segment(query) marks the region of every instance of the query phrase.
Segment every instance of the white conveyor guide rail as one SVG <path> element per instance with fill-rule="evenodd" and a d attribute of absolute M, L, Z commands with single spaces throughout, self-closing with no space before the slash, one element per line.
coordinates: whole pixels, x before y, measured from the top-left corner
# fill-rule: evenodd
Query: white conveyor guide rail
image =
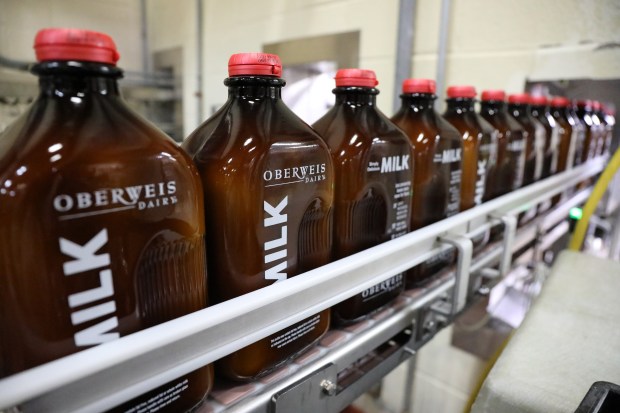
<path fill-rule="evenodd" d="M 205 365 L 363 291 L 429 258 L 446 246 L 438 241 L 440 237 L 456 237 L 474 231 L 476 227 L 498 221 L 492 217 L 513 216 L 601 172 L 606 159 L 597 158 L 566 172 L 558 174 L 406 235 L 268 287 L 90 349 L 59 359 L 0 380 L 0 410 L 22 405 L 35 411 L 72 411 L 81 412 L 106 410 Z"/>

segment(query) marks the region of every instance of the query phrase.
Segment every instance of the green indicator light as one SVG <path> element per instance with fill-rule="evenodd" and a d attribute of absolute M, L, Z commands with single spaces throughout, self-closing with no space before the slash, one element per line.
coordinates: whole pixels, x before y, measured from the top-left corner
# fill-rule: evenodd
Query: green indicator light
<path fill-rule="evenodd" d="M 581 208 L 577 207 L 574 207 L 570 209 L 569 213 L 569 217 L 574 220 L 579 220 L 582 218 L 583 214 L 583 212 Z"/>

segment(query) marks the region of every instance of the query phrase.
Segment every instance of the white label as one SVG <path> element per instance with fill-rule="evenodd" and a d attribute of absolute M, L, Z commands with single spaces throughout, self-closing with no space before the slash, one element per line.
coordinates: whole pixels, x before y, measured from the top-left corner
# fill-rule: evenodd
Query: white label
<path fill-rule="evenodd" d="M 551 145 L 552 157 L 550 173 L 552 174 L 557 172 L 559 156 L 560 148 L 560 141 L 559 128 L 557 122 L 552 128 Z M 570 156 L 570 148 L 569 151 L 569 158 Z M 572 138 L 571 141 L 572 143 Z"/>
<path fill-rule="evenodd" d="M 287 329 L 284 333 L 270 340 L 270 348 L 281 348 L 316 329 L 316 326 L 320 323 L 321 319 L 320 314 L 317 314 L 296 327 L 291 329 Z"/>
<path fill-rule="evenodd" d="M 404 155 L 400 156 L 395 156 L 383 157 L 381 161 L 381 165 L 380 172 L 382 173 L 401 172 L 399 171 L 409 170 L 409 159 L 410 155 Z"/>
<path fill-rule="evenodd" d="M 189 388 L 189 379 L 185 379 L 174 385 L 173 385 L 160 393 L 152 397 L 148 400 L 134 406 L 127 410 L 125 413 L 154 413 L 173 403 L 181 397 L 181 393 Z"/>
<path fill-rule="evenodd" d="M 535 137 L 534 146 L 536 159 L 535 164 L 534 180 L 539 180 L 542 175 L 545 151 L 544 150 L 545 147 L 546 131 L 543 125 L 536 118 L 532 118 L 535 129 Z"/>
<path fill-rule="evenodd" d="M 176 195 L 177 189 L 175 181 L 162 182 L 118 188 L 103 188 L 87 192 L 80 192 L 73 194 L 58 194 L 53 201 L 53 208 L 61 214 L 59 220 L 66 220 L 110 213 L 123 210 L 133 209 L 144 210 L 177 204 L 178 200 Z"/>
<path fill-rule="evenodd" d="M 575 163 L 575 158 L 577 155 L 577 149 L 578 141 L 579 137 L 578 132 L 574 127 L 573 129 L 570 138 L 568 153 L 568 157 L 566 163 L 566 170 L 570 170 Z"/>
<path fill-rule="evenodd" d="M 321 181 L 326 179 L 326 163 L 314 164 L 288 168 L 280 169 L 265 170 L 263 173 L 263 180 L 269 184 L 264 186 L 266 187 L 284 185 L 298 183 L 309 183 Z"/>
<path fill-rule="evenodd" d="M 460 168 L 450 172 L 449 193 L 449 198 L 446 213 L 446 217 L 450 217 L 457 214 L 460 209 L 461 178 L 462 172 Z"/>
<path fill-rule="evenodd" d="M 485 192 L 485 186 L 487 171 L 487 159 L 479 159 L 477 163 L 477 180 L 475 185 L 474 200 L 475 205 L 479 205 L 482 203 Z"/>
<path fill-rule="evenodd" d="M 391 223 L 390 234 L 391 239 L 394 239 L 407 233 L 408 223 L 410 220 L 410 212 L 409 214 L 412 191 L 412 185 L 411 181 L 397 182 L 394 188 L 393 203 L 393 207 L 395 211 L 394 221 Z"/>
<path fill-rule="evenodd" d="M 461 161 L 461 148 L 454 148 L 450 149 L 446 149 L 441 153 L 435 154 L 433 162 L 437 163 L 447 164 L 451 163 Z"/>
<path fill-rule="evenodd" d="M 280 237 L 270 241 L 266 241 L 264 245 L 265 256 L 264 259 L 265 264 L 270 264 L 266 271 L 264 276 L 266 280 L 275 280 L 275 282 L 282 281 L 288 278 L 286 273 L 287 263 L 287 214 L 283 212 L 288 204 L 288 196 L 285 196 L 276 207 L 264 200 L 264 213 L 265 211 L 264 227 L 280 226 Z M 284 260 L 274 264 L 273 263 L 280 260 Z"/>
<path fill-rule="evenodd" d="M 94 325 L 75 333 L 74 340 L 76 346 L 88 346 L 100 344 L 120 338 L 120 333 L 110 331 L 118 327 L 118 320 L 116 316 L 106 317 L 116 312 L 112 271 L 108 268 L 111 261 L 108 253 L 98 253 L 108 242 L 107 229 L 103 229 L 83 246 L 64 238 L 59 239 L 60 248 L 62 253 L 73 258 L 63 264 L 63 271 L 65 276 L 74 277 L 93 277 L 92 270 L 98 270 L 98 286 L 88 290 L 68 295 L 68 303 L 70 308 L 91 305 L 86 308 L 72 312 L 71 321 L 74 326 L 105 317 L 107 318 Z M 109 299 L 108 301 L 98 304 L 92 304 L 103 299 Z"/>
<path fill-rule="evenodd" d="M 507 146 L 508 151 L 518 153 L 518 156 L 513 184 L 513 189 L 520 188 L 522 185 L 525 166 L 525 161 L 524 140 L 520 140 L 512 141 Z"/>
<path fill-rule="evenodd" d="M 403 284 L 403 275 L 404 274 L 400 273 L 362 292 L 361 296 L 364 302 L 375 298 L 383 294 L 388 293 L 400 288 Z"/>

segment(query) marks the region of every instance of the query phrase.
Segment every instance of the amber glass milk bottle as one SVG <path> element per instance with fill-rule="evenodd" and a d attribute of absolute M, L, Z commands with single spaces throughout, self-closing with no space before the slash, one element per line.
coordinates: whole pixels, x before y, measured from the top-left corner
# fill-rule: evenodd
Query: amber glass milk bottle
<path fill-rule="evenodd" d="M 199 175 L 188 156 L 169 138 L 130 110 L 121 98 L 117 81 L 123 72 L 115 66 L 119 56 L 112 38 L 102 33 L 71 29 L 45 29 L 36 34 L 35 47 L 38 62 L 32 69 L 39 78 L 40 94 L 28 111 L 0 137 L 0 364 L 0 376 L 6 376 L 201 309 L 206 305 L 203 199 Z M 190 409 L 203 399 L 211 384 L 211 372 L 208 366 L 149 393 L 147 399 L 157 410 L 175 412 Z M 182 387 L 176 400 L 164 408 L 166 393 Z"/>
<path fill-rule="evenodd" d="M 491 198 L 494 191 L 495 175 L 495 167 L 497 155 L 497 132 L 483 119 L 475 112 L 474 103 L 476 92 L 474 86 L 452 86 L 447 89 L 447 107 L 444 117 L 461 133 L 463 141 L 461 196 L 460 204 L 463 211 L 479 204 Z"/>
<path fill-rule="evenodd" d="M 498 145 L 497 176 L 498 182 L 496 186 L 498 190 L 497 196 L 505 194 L 522 186 L 525 163 L 525 151 L 524 132 L 522 127 L 513 117 L 509 116 L 506 109 L 505 96 L 505 92 L 501 90 L 484 90 L 481 95 L 481 107 L 480 114 L 486 120 L 498 131 Z"/>
<path fill-rule="evenodd" d="M 601 102 L 594 100 L 592 103 L 592 111 L 591 116 L 593 121 L 597 126 L 598 134 L 596 145 L 596 149 L 593 150 L 594 156 L 599 156 L 604 153 L 607 134 L 607 130 L 605 121 L 604 117 L 601 113 Z"/>
<path fill-rule="evenodd" d="M 200 171 L 208 205 L 206 219 L 208 248 L 207 253 L 212 301 L 218 303 L 264 287 L 328 263 L 331 257 L 332 239 L 333 169 L 329 151 L 321 137 L 288 109 L 281 99 L 281 90 L 285 83 L 281 78 L 281 64 L 278 56 L 260 53 L 233 54 L 228 63 L 229 76 L 224 82 L 228 89 L 228 100 L 222 108 L 189 136 L 183 145 L 194 159 Z M 219 372 L 232 379 L 247 380 L 265 373 L 318 340 L 329 327 L 329 310 L 326 310 L 246 347 L 219 361 Z"/>
<path fill-rule="evenodd" d="M 612 143 L 615 125 L 615 115 L 614 117 L 615 110 L 611 109 L 603 104 L 601 110 L 601 115 L 604 120 L 605 130 L 605 141 L 603 150 L 603 154 L 606 156 L 610 155 L 612 147 Z"/>
<path fill-rule="evenodd" d="M 560 173 L 571 169 L 574 165 L 576 160 L 581 160 L 578 126 L 582 125 L 576 124 L 570 113 L 569 109 L 570 101 L 564 97 L 555 97 L 550 100 L 551 115 L 554 119 L 558 136 L 558 158 L 556 172 Z M 558 194 L 551 199 L 551 206 L 556 205 L 563 197 L 570 196 L 573 192 L 572 188 L 567 190 L 562 194 Z"/>
<path fill-rule="evenodd" d="M 530 98 L 528 94 L 523 93 L 509 95 L 508 100 L 508 113 L 520 123 L 525 133 L 525 168 L 524 172 L 523 185 L 528 185 L 533 183 L 540 179 L 542 173 L 545 139 L 545 130 L 538 120 L 532 117 L 529 102 Z"/>
<path fill-rule="evenodd" d="M 336 87 L 333 91 L 336 97 L 335 106 L 312 126 L 325 140 L 331 150 L 335 171 L 334 232 L 334 258 L 339 259 L 407 233 L 410 228 L 411 193 L 413 182 L 413 149 L 408 137 L 389 120 L 376 106 L 376 97 L 379 92 L 375 87 L 378 83 L 374 72 L 370 70 L 354 69 L 341 69 L 335 74 Z M 398 274 L 332 308 L 332 316 L 335 322 L 344 323 L 358 321 L 392 300 L 404 289 L 403 274 Z"/>
<path fill-rule="evenodd" d="M 555 121 L 558 134 L 558 153 L 557 172 L 562 172 L 572 169 L 576 159 L 581 160 L 581 148 L 579 144 L 579 138 L 576 125 L 569 112 L 570 101 L 564 97 L 555 97 L 550 101 L 551 113 Z"/>
<path fill-rule="evenodd" d="M 530 96 L 531 116 L 537 119 L 545 129 L 545 136 L 543 152 L 542 173 L 541 178 L 547 178 L 557 171 L 559 137 L 556 122 L 550 111 L 547 97 L 539 95 L 537 96 Z"/>
<path fill-rule="evenodd" d="M 601 129 L 597 119 L 593 114 L 593 101 L 589 100 L 579 100 L 576 105 L 577 109 L 575 112 L 579 119 L 585 127 L 584 132 L 584 141 L 583 145 L 581 163 L 583 163 L 596 156 L 597 146 Z"/>
<path fill-rule="evenodd" d="M 460 202 L 462 142 L 459 132 L 437 113 L 433 108 L 436 86 L 434 80 L 424 79 L 408 79 L 403 82 L 402 106 L 392 119 L 408 136 L 414 148 L 414 183 L 413 188 L 412 231 L 459 213 Z M 451 263 L 454 258 L 454 252 L 449 250 L 415 267 L 407 273 L 406 287 L 410 288 L 427 279 Z"/>

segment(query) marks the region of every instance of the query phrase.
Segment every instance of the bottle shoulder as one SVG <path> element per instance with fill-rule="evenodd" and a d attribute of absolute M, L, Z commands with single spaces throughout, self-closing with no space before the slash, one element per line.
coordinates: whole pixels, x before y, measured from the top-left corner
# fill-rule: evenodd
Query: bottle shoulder
<path fill-rule="evenodd" d="M 457 129 L 462 136 L 468 135 L 469 136 L 477 136 L 483 132 L 482 127 L 476 114 L 472 112 L 468 113 L 463 113 L 459 114 L 454 112 L 446 112 L 443 116 L 453 127 Z"/>
<path fill-rule="evenodd" d="M 409 144 L 409 140 L 405 133 L 386 116 L 374 107 L 356 108 L 336 107 L 330 110 L 327 114 L 313 125 L 317 131 L 326 141 L 332 152 L 338 152 L 340 148 L 348 147 L 367 148 L 376 143 L 389 144 Z"/>
<path fill-rule="evenodd" d="M 322 137 L 311 127 L 298 117 L 281 101 L 268 100 L 252 104 L 233 101 L 228 102 L 217 112 L 194 131 L 185 141 L 182 145 L 190 154 L 196 163 L 203 164 L 236 158 L 241 162 L 249 162 L 269 151 L 295 150 L 324 152 L 328 154 L 328 148 Z"/>
<path fill-rule="evenodd" d="M 392 121 L 401 129 L 406 133 L 415 145 L 420 143 L 425 144 L 427 141 L 439 139 L 461 141 L 461 136 L 459 131 L 440 115 L 431 109 L 421 111 L 405 110 L 401 110 L 392 117 Z"/>
<path fill-rule="evenodd" d="M 524 128 L 523 123 L 509 113 L 504 113 L 503 112 L 502 117 L 507 125 L 513 132 L 524 133 L 526 132 Z"/>
<path fill-rule="evenodd" d="M 22 170 L 30 171 L 29 176 L 41 179 L 70 171 L 99 170 L 118 170 L 136 162 L 162 164 L 176 163 L 191 174 L 197 173 L 190 159 L 176 144 L 173 140 L 130 109 L 121 101 L 116 102 L 102 101 L 88 104 L 86 108 L 80 107 L 66 108 L 58 102 L 36 101 L 25 116 L 23 120 L 7 131 L 6 142 L 12 142 L 9 148 L 4 148 L 0 154 L 0 173 L 3 179 Z"/>

